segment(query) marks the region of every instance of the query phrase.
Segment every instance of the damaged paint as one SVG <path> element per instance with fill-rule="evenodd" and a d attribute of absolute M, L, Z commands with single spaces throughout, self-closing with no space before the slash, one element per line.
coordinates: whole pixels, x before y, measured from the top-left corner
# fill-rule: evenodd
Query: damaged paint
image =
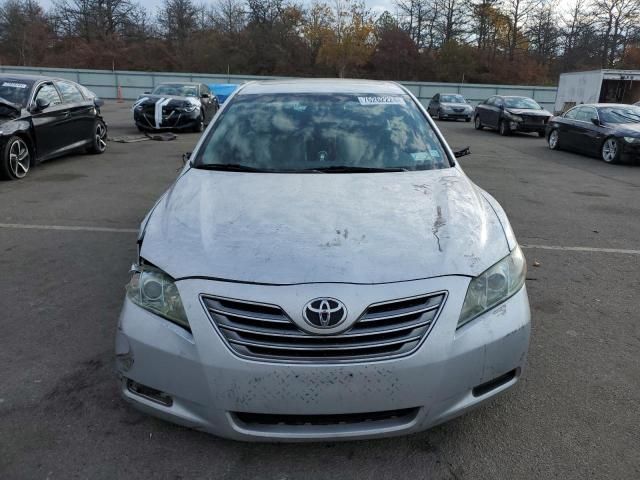
<path fill-rule="evenodd" d="M 495 211 L 476 186 L 456 167 L 438 170 L 388 173 L 330 175 L 322 174 L 262 174 L 210 171 L 191 169 L 185 172 L 160 201 L 147 221 L 141 256 L 176 278 L 203 276 L 230 280 L 274 284 L 289 284 L 318 282 L 383 283 L 452 275 L 476 276 L 509 253 L 509 247 L 503 226 Z"/>

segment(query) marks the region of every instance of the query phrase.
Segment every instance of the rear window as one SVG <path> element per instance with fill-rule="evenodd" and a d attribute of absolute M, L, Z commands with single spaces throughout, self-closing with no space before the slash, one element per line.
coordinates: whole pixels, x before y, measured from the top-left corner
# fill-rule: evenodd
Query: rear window
<path fill-rule="evenodd" d="M 440 141 L 423 114 L 408 95 L 333 94 L 245 94 L 235 96 L 206 138 L 196 160 L 196 165 L 232 163 L 268 171 L 300 171 L 336 167 L 342 167 L 419 170 L 442 169 L 451 165 Z"/>

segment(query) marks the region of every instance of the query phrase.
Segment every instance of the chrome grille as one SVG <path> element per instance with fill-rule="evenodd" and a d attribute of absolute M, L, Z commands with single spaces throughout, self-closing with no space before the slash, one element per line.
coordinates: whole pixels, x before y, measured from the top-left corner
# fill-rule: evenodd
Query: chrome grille
<path fill-rule="evenodd" d="M 446 299 L 446 291 L 371 304 L 347 331 L 337 334 L 323 335 L 308 333 L 299 328 L 280 307 L 241 300 L 207 296 L 202 296 L 203 303 L 210 317 L 231 350 L 241 356 L 256 359 L 295 362 L 352 361 L 386 358 L 408 354 L 415 350 L 431 329 Z"/>

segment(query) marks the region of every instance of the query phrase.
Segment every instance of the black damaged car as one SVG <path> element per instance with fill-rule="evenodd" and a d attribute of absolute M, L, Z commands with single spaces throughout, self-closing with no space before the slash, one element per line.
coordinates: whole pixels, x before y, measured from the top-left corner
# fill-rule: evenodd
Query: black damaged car
<path fill-rule="evenodd" d="M 207 85 L 198 83 L 161 83 L 153 91 L 140 96 L 133 106 L 133 112 L 135 124 L 140 131 L 181 130 L 189 130 L 201 133 L 211 120 L 219 108 L 218 100 L 211 92 Z"/>
<path fill-rule="evenodd" d="M 509 135 L 514 132 L 535 132 L 541 137 L 545 136 L 546 125 L 552 114 L 544 109 L 532 98 L 518 96 L 493 96 L 476 106 L 474 114 L 474 125 L 477 130 L 487 127 L 497 129 L 500 134 L 504 136 Z"/>
<path fill-rule="evenodd" d="M 619 163 L 625 161 L 636 161 L 640 159 L 640 107 L 631 105 L 617 104 L 584 104 L 575 107 L 558 116 L 551 119 L 547 128 L 547 139 L 549 147 L 553 150 L 564 149 L 600 157 L 605 163 Z"/>
<path fill-rule="evenodd" d="M 73 152 L 86 150 L 98 154 L 104 153 L 107 145 L 107 126 L 100 114 L 100 108 L 103 103 L 90 91 L 84 87 L 68 80 L 41 76 L 23 75 L 0 75 L 0 178 L 11 180 L 23 179 L 36 163 Z"/>

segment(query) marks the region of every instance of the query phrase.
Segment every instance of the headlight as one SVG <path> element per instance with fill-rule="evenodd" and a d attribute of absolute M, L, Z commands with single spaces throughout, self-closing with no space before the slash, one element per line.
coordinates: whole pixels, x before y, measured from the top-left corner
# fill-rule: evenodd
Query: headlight
<path fill-rule="evenodd" d="M 181 326 L 190 330 L 190 326 L 187 320 L 183 305 L 177 288 L 173 279 L 159 269 L 148 266 L 135 266 L 133 272 L 132 276 L 126 287 L 127 295 L 129 299 L 139 306 Z"/>
<path fill-rule="evenodd" d="M 189 105 L 179 108 L 178 110 L 182 112 L 189 113 L 190 113 L 196 110 L 197 107 L 198 109 L 197 105 L 193 104 L 189 104 Z"/>
<path fill-rule="evenodd" d="M 625 135 L 624 139 L 626 142 L 631 143 L 640 143 L 640 138 L 636 137 L 626 137 Z"/>
<path fill-rule="evenodd" d="M 511 253 L 470 282 L 463 305 L 461 315 L 458 321 L 458 328 L 506 300 L 519 291 L 525 282 L 526 272 L 526 263 L 523 253 L 518 245 Z"/>
<path fill-rule="evenodd" d="M 522 122 L 523 120 L 522 116 L 513 114 L 509 112 L 505 112 L 505 117 L 512 121 L 518 122 Z"/>

